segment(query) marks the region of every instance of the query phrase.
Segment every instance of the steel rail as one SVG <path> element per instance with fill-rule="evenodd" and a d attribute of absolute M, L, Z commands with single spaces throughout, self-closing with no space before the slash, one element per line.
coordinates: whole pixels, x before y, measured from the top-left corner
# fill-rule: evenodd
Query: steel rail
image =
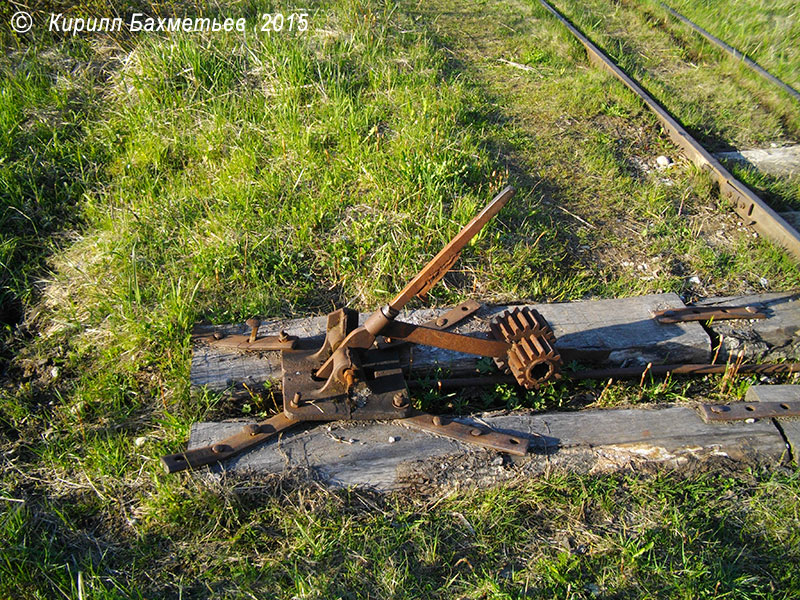
<path fill-rule="evenodd" d="M 608 70 L 627 87 L 641 98 L 649 108 L 653 111 L 668 133 L 671 140 L 689 156 L 697 166 L 708 171 L 719 187 L 721 195 L 733 201 L 735 210 L 744 222 L 792 254 L 796 260 L 800 261 L 800 234 L 743 183 L 739 181 L 693 137 L 684 128 L 678 121 L 556 9 L 544 0 L 539 0 L 543 7 L 557 19 L 584 45 L 591 60 Z"/>
<path fill-rule="evenodd" d="M 669 6 L 661 1 L 661 6 L 678 19 L 683 22 L 705 38 L 710 42 L 745 64 L 752 70 L 771 82 L 780 87 L 789 94 L 793 96 L 795 100 L 800 101 L 800 93 L 777 77 L 771 74 L 742 52 L 732 47 Z"/>

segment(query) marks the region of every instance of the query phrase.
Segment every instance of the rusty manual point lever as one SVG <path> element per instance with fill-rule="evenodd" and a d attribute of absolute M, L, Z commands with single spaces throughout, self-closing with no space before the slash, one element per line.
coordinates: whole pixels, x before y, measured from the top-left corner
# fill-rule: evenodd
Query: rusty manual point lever
<path fill-rule="evenodd" d="M 413 297 L 425 295 L 452 267 L 464 247 L 513 196 L 516 190 L 509 186 L 500 191 L 390 302 L 372 313 L 360 327 L 358 311 L 345 307 L 328 314 L 325 340 L 320 348 L 312 339 L 299 339 L 282 332 L 280 336 L 258 339 L 256 320 L 252 323 L 250 336 L 225 335 L 218 332 L 204 341 L 209 344 L 244 351 L 281 350 L 283 377 L 283 412 L 260 423 L 246 424 L 240 432 L 213 445 L 166 456 L 161 459 L 169 473 L 225 460 L 302 422 L 315 421 L 396 419 L 406 426 L 496 450 L 521 455 L 527 453 L 529 438 L 496 431 L 482 425 L 471 425 L 448 418 L 413 411 L 405 378 L 409 360 L 409 344 L 421 344 L 494 358 L 499 367 L 511 373 L 521 386 L 533 390 L 546 381 L 560 377 L 561 357 L 555 349 L 555 336 L 544 318 L 535 310 L 519 306 L 494 318 L 490 324 L 489 338 L 468 336 L 445 331 L 480 309 L 478 302 L 467 301 L 429 322 L 419 325 L 397 321 L 398 314 Z"/>
<path fill-rule="evenodd" d="M 346 365 L 341 361 L 350 362 L 342 355 L 350 348 L 369 348 L 388 324 L 393 321 L 399 313 L 412 298 L 426 294 L 447 272 L 458 258 L 462 249 L 501 209 L 515 193 L 515 189 L 508 185 L 446 245 L 406 286 L 391 302 L 374 312 L 363 325 L 352 332 L 342 341 L 340 346 L 317 371 L 316 377 L 329 378 L 338 360 L 340 365 L 333 374 L 341 381 L 342 372 L 346 371 Z"/>

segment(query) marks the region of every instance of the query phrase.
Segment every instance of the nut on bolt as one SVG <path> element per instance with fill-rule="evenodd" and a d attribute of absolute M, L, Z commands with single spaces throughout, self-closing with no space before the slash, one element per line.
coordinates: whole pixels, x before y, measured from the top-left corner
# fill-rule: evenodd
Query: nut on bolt
<path fill-rule="evenodd" d="M 298 408 L 300 405 L 301 399 L 302 397 L 300 392 L 296 392 L 292 398 L 289 403 L 292 408 Z"/>
<path fill-rule="evenodd" d="M 393 397 L 392 402 L 393 406 L 397 408 L 403 408 L 408 405 L 408 401 L 405 394 L 401 390 L 400 392 L 395 393 Z"/>
<path fill-rule="evenodd" d="M 260 319 L 254 318 L 246 320 L 246 324 L 251 327 L 251 330 L 249 339 L 249 343 L 252 343 L 256 341 L 258 333 L 258 329 L 260 325 Z"/>
<path fill-rule="evenodd" d="M 244 426 L 243 430 L 245 433 L 249 433 L 252 437 L 260 433 L 261 427 L 257 424 L 253 423 Z"/>

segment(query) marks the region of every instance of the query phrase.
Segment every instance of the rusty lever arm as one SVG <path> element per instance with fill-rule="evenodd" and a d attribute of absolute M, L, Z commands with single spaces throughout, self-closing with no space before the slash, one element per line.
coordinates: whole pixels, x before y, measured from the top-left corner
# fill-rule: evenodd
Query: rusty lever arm
<path fill-rule="evenodd" d="M 503 341 L 468 336 L 398 321 L 392 321 L 385 326 L 382 333 L 394 341 L 401 341 L 483 356 L 494 357 L 505 357 L 512 345 Z"/>
<path fill-rule="evenodd" d="M 380 308 L 370 315 L 363 325 L 354 330 L 344 339 L 336 350 L 318 369 L 316 375 L 321 378 L 337 377 L 347 369 L 343 367 L 348 361 L 341 358 L 348 348 L 357 349 L 366 349 L 371 347 L 377 336 L 383 334 L 387 325 L 393 321 L 400 311 L 415 295 L 425 292 L 441 279 L 454 262 L 461 250 L 511 198 L 515 192 L 514 187 L 508 186 L 495 196 L 490 203 L 459 232 L 412 280 L 389 304 Z M 334 374 L 334 365 L 338 355 L 339 365 Z"/>
<path fill-rule="evenodd" d="M 489 204 L 464 227 L 404 288 L 389 304 L 391 309 L 399 312 L 414 296 L 423 294 L 433 287 L 446 273 L 455 261 L 463 248 L 511 198 L 515 193 L 515 189 L 511 186 L 507 186 L 495 196 Z"/>

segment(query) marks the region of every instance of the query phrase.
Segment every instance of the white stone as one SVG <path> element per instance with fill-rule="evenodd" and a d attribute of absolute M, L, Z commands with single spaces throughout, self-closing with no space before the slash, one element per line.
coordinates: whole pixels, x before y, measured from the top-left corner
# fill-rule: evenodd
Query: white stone
<path fill-rule="evenodd" d="M 656 161 L 659 166 L 663 168 L 669 167 L 673 162 L 671 159 L 663 155 L 657 157 Z"/>

